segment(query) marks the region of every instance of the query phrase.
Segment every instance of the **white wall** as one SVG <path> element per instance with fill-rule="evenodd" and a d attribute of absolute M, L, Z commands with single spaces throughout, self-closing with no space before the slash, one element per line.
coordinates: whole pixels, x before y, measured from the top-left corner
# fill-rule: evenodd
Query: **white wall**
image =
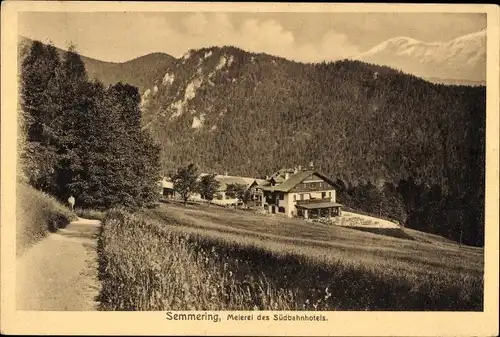
<path fill-rule="evenodd" d="M 278 207 L 285 207 L 285 213 L 279 213 L 279 209 L 276 209 L 276 214 L 281 215 L 285 215 L 289 217 L 292 217 L 296 215 L 296 209 L 295 204 L 302 199 L 300 199 L 300 194 L 304 194 L 304 200 L 309 200 L 311 196 L 311 198 L 321 198 L 321 193 L 326 191 L 326 197 L 329 197 L 329 192 L 331 192 L 331 198 L 332 202 L 336 202 L 336 190 L 327 190 L 323 191 L 306 192 L 296 193 L 284 193 L 284 197 L 282 201 L 278 199 Z M 267 204 L 266 200 L 263 196 L 262 201 L 262 208 L 266 203 L 269 208 L 268 210 L 271 214 L 271 208 L 270 210 L 271 205 Z M 294 195 L 296 199 L 294 202 Z"/>
<path fill-rule="evenodd" d="M 304 198 L 302 200 L 308 200 L 311 198 L 321 198 L 322 196 L 322 192 L 326 192 L 326 197 L 329 197 L 329 192 L 331 192 L 332 203 L 333 201 L 334 203 L 336 199 L 336 195 L 335 190 L 326 190 L 322 191 L 304 192 L 302 192 L 296 193 L 297 197 L 297 200 L 301 200 L 299 195 L 303 194 L 304 196 Z"/>
<path fill-rule="evenodd" d="M 201 195 L 198 193 L 194 193 L 188 198 L 191 200 L 197 201 L 202 200 Z"/>
<path fill-rule="evenodd" d="M 296 196 L 296 193 L 286 193 L 285 196 L 284 201 L 286 205 L 284 206 L 285 208 L 285 212 L 286 216 L 291 217 L 295 215 L 296 210 L 295 206 L 296 202 L 294 202 L 294 196 Z"/>

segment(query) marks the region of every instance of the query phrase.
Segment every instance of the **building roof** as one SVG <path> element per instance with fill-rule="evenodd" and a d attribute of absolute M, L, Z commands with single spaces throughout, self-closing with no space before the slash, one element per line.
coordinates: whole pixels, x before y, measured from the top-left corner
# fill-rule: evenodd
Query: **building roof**
<path fill-rule="evenodd" d="M 253 181 L 250 185 L 250 186 L 254 185 L 258 187 L 260 187 L 264 186 L 269 183 L 267 180 L 263 179 L 253 179 Z"/>
<path fill-rule="evenodd" d="M 273 191 L 288 192 L 300 183 L 313 174 L 318 176 L 335 187 L 335 183 L 322 174 L 316 171 L 312 170 L 305 170 L 290 174 L 289 178 L 278 184 L 274 186 L 265 185 L 262 189 L 266 191 Z M 288 170 L 282 170 L 285 172 Z"/>
<path fill-rule="evenodd" d="M 301 172 L 297 169 L 293 169 L 288 168 L 284 169 L 281 169 L 272 175 L 271 175 L 270 179 L 272 179 L 276 182 L 279 183 L 281 183 L 288 179 L 286 179 L 286 175 L 288 172 L 289 176 L 290 176 L 299 172 Z"/>
<path fill-rule="evenodd" d="M 325 202 L 323 203 L 313 203 L 307 204 L 295 205 L 299 208 L 310 209 L 317 209 L 333 207 L 339 207 L 344 205 L 338 203 L 332 202 Z"/>
<path fill-rule="evenodd" d="M 287 192 L 300 183 L 312 174 L 315 173 L 312 171 L 300 171 L 298 172 L 290 175 L 290 177 L 286 180 L 279 184 L 274 186 L 267 186 L 262 189 L 266 190 L 272 190 L 276 191 Z"/>
<path fill-rule="evenodd" d="M 215 179 L 220 183 L 219 191 L 226 191 L 227 185 L 232 184 L 241 184 L 247 187 L 251 186 L 255 181 L 259 185 L 266 182 L 265 180 L 248 177 L 231 176 L 225 175 L 215 175 Z M 168 188 L 173 189 L 173 183 L 170 178 L 164 177 L 161 182 L 162 188 Z M 208 173 L 200 173 L 196 181 L 200 181 L 203 176 L 211 175 Z"/>
<path fill-rule="evenodd" d="M 233 176 L 218 175 L 214 178 L 220 183 L 219 190 L 220 191 L 224 191 L 227 189 L 227 185 L 234 184 L 241 184 L 247 186 L 245 187 L 249 187 L 255 180 L 254 178 L 245 177 Z"/>
<path fill-rule="evenodd" d="M 173 189 L 173 182 L 166 178 L 163 178 L 161 182 L 162 188 L 166 188 Z"/>

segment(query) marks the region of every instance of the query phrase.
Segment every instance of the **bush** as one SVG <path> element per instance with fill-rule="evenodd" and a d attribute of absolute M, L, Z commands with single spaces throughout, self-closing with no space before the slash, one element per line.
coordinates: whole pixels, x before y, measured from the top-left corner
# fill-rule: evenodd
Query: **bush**
<path fill-rule="evenodd" d="M 29 247 L 44 237 L 50 232 L 54 232 L 67 226 L 69 222 L 77 218 L 75 214 L 52 197 L 29 186 L 23 183 L 17 183 L 17 190 L 16 225 L 16 254 L 19 255 Z"/>
<path fill-rule="evenodd" d="M 82 209 L 78 208 L 74 210 L 78 217 L 88 219 L 100 220 L 100 221 L 104 220 L 105 214 L 106 216 L 106 212 L 105 210 L 87 209 Z"/>

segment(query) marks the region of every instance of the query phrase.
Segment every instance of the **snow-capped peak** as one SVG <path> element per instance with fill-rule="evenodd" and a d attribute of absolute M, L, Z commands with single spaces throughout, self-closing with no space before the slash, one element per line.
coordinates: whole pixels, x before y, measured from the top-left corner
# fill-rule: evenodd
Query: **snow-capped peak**
<path fill-rule="evenodd" d="M 389 66 L 424 78 L 435 77 L 446 79 L 477 81 L 485 81 L 486 71 L 486 30 L 484 29 L 444 42 L 424 42 L 408 37 L 399 36 L 387 40 L 377 45 L 366 52 L 359 55 L 354 59 L 376 64 Z"/>

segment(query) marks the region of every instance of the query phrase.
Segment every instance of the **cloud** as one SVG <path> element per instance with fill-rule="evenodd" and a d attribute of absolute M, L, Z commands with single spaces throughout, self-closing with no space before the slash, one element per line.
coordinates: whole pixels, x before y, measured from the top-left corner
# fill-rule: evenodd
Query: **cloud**
<path fill-rule="evenodd" d="M 278 21 L 271 19 L 265 20 L 247 19 L 238 24 L 233 24 L 226 13 L 194 13 L 186 16 L 182 22 L 182 29 L 176 31 L 176 39 L 183 40 L 187 50 L 203 47 L 229 45 L 235 46 L 251 52 L 262 52 L 302 62 L 317 62 L 325 60 L 335 60 L 350 57 L 359 53 L 359 49 L 350 43 L 346 35 L 330 30 L 326 32 L 313 41 L 301 44 L 297 43 L 294 34 L 282 26 Z"/>
<path fill-rule="evenodd" d="M 124 61 L 153 52 L 164 52 L 179 58 L 190 49 L 196 49 L 205 47 L 231 45 L 253 52 L 261 52 L 303 62 L 316 62 L 346 58 L 358 53 L 357 47 L 351 43 L 346 35 L 331 29 L 313 37 L 293 36 L 301 31 L 287 29 L 276 17 L 263 17 L 224 13 L 183 13 L 166 15 L 159 13 L 111 13 L 107 12 L 87 14 L 83 13 L 36 13 L 23 14 L 19 33 L 31 38 L 45 40 L 50 39 L 59 47 L 64 48 L 69 40 L 74 42 L 80 52 L 84 55 L 107 61 Z"/>

